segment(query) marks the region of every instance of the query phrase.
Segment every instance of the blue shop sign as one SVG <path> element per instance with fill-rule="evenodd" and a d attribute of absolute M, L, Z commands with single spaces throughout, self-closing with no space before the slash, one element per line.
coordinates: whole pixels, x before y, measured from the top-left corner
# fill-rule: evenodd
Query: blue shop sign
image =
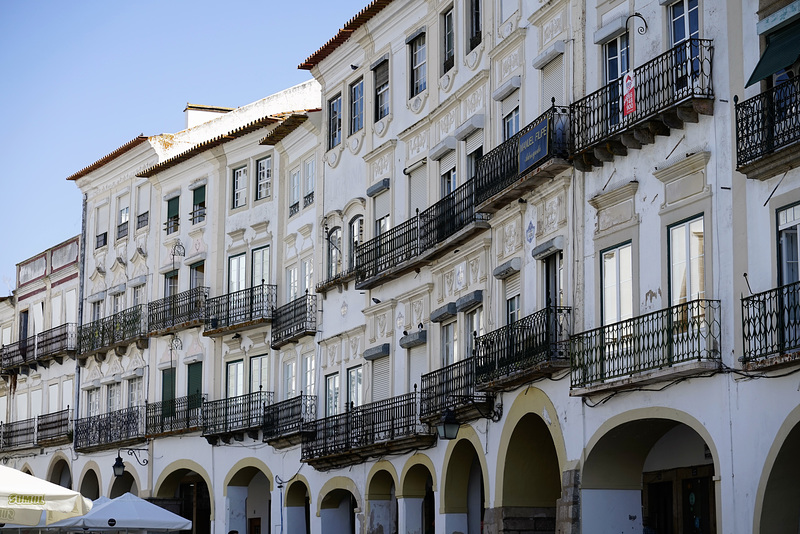
<path fill-rule="evenodd" d="M 549 117 L 548 117 L 519 138 L 519 172 L 520 174 L 532 167 L 548 155 L 548 147 Z"/>

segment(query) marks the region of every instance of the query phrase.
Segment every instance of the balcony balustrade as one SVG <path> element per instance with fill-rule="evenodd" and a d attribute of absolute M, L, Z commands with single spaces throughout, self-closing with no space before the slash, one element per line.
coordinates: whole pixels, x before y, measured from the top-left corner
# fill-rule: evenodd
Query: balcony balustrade
<path fill-rule="evenodd" d="M 271 347 L 276 350 L 287 344 L 297 340 L 307 335 L 314 335 L 316 331 L 316 324 L 317 306 L 316 295 L 306 294 L 276 309 L 273 317 Z"/>
<path fill-rule="evenodd" d="M 148 303 L 148 327 L 151 335 L 161 335 L 178 330 L 198 326 L 203 323 L 205 317 L 206 301 L 209 289 L 208 287 L 198 287 Z"/>
<path fill-rule="evenodd" d="M 302 460 L 317 468 L 326 468 L 339 467 L 359 463 L 371 457 L 428 446 L 434 442 L 435 436 L 431 428 L 419 420 L 419 393 L 414 392 L 352 408 L 345 413 L 318 419 L 314 424 L 314 432 L 302 441 Z"/>
<path fill-rule="evenodd" d="M 547 307 L 533 314 L 477 338 L 475 345 L 475 363 L 477 388 L 484 391 L 510 391 L 522 384 L 569 368 L 569 337 L 571 330 L 571 307 Z"/>
<path fill-rule="evenodd" d="M 145 441 L 145 406 L 137 406 L 109 412 L 105 414 L 90 416 L 75 420 L 74 425 L 74 450 L 86 451 L 117 447 L 127 444 Z"/>
<path fill-rule="evenodd" d="M 578 395 L 605 389 L 627 389 L 645 384 L 705 373 L 717 370 L 720 364 L 720 302 L 713 300 L 695 300 L 577 334 L 570 337 L 571 379 L 572 395 Z"/>
<path fill-rule="evenodd" d="M 263 426 L 264 420 L 265 407 L 271 404 L 274 396 L 272 392 L 260 391 L 253 393 L 202 403 L 202 422 L 203 428 L 202 435 L 212 444 L 216 444 L 220 438 L 225 443 L 229 443 L 232 437 L 237 441 L 242 441 L 245 433 L 253 439 L 257 439 L 259 430 Z"/>
<path fill-rule="evenodd" d="M 209 298 L 206 303 L 205 328 L 204 335 L 208 336 L 219 335 L 234 331 L 258 326 L 273 319 L 277 300 L 277 286 L 263 284 L 217 297 Z"/>
<path fill-rule="evenodd" d="M 299 201 L 290 205 L 289 210 L 289 216 L 291 217 L 299 213 L 300 208 L 300 204 Z"/>
<path fill-rule="evenodd" d="M 1 428 L 2 436 L 2 450 L 9 450 L 32 447 L 35 445 L 35 440 L 36 418 L 27 419 L 3 424 Z"/>
<path fill-rule="evenodd" d="M 446 409 L 451 409 L 462 423 L 485 415 L 492 410 L 493 398 L 491 394 L 477 391 L 476 384 L 475 357 L 470 357 L 421 376 L 421 411 L 420 416 L 422 421 L 434 424 L 438 422 Z"/>
<path fill-rule="evenodd" d="M 36 356 L 37 360 L 42 361 L 52 358 L 56 358 L 66 354 L 73 354 L 77 351 L 78 343 L 78 326 L 74 323 L 68 323 L 63 325 L 53 328 L 38 334 L 36 344 Z"/>
<path fill-rule="evenodd" d="M 137 218 L 137 223 L 136 228 L 137 230 L 145 227 L 148 226 L 149 222 L 149 211 L 138 215 Z"/>
<path fill-rule="evenodd" d="M 357 271 L 352 267 L 351 269 L 343 270 L 334 273 L 330 273 L 325 280 L 317 284 L 315 288 L 316 293 L 324 293 L 336 286 L 344 284 L 356 278 Z"/>
<path fill-rule="evenodd" d="M 371 288 L 413 269 L 421 262 L 437 258 L 453 247 L 467 239 L 476 232 L 489 228 L 488 219 L 490 215 L 475 212 L 475 180 L 471 179 L 422 212 L 382 234 L 358 246 L 356 252 L 356 288 L 360 289 Z"/>
<path fill-rule="evenodd" d="M 78 330 L 78 352 L 81 357 L 86 357 L 92 353 L 106 351 L 116 347 L 125 348 L 129 344 L 135 342 L 143 349 L 146 345 L 146 340 L 148 331 L 147 324 L 148 313 L 145 305 L 136 305 L 108 317 L 80 326 Z"/>
<path fill-rule="evenodd" d="M 308 207 L 309 205 L 313 204 L 314 200 L 314 191 L 310 192 L 304 196 L 303 205 L 304 207 Z"/>
<path fill-rule="evenodd" d="M 742 298 L 742 324 L 744 351 L 741 359 L 747 367 L 757 368 L 786 365 L 800 360 L 800 281 Z"/>
<path fill-rule="evenodd" d="M 475 200 L 480 211 L 494 212 L 510 202 L 519 198 L 525 192 L 529 191 L 546 179 L 552 178 L 571 166 L 569 162 L 570 131 L 569 108 L 554 105 L 511 138 L 483 156 L 478 162 L 475 183 Z"/>
<path fill-rule="evenodd" d="M 202 406 L 205 399 L 205 395 L 197 393 L 192 395 L 146 404 L 146 433 L 147 438 L 162 435 L 184 433 L 202 429 Z"/>
<path fill-rule="evenodd" d="M 634 88 L 632 97 L 626 106 L 623 79 L 618 79 L 572 104 L 570 108 L 573 145 L 572 152 L 574 165 L 579 170 L 588 172 L 617 156 L 626 156 L 628 149 L 639 149 L 642 145 L 653 143 L 655 135 L 669 135 L 670 128 L 682 128 L 685 122 L 699 122 L 698 114 L 713 114 L 712 64 L 713 41 L 693 38 L 682 42 L 633 71 Z"/>
<path fill-rule="evenodd" d="M 298 444 L 306 433 L 313 430 L 313 425 L 316 418 L 316 407 L 317 397 L 313 395 L 300 395 L 278 403 L 267 405 L 264 411 L 264 418 L 262 430 L 262 439 L 277 449 Z"/>
<path fill-rule="evenodd" d="M 60 443 L 67 443 L 71 441 L 72 437 L 71 415 L 72 411 L 68 408 L 57 412 L 38 416 L 36 422 L 36 443 L 39 445 L 52 445 Z"/>
<path fill-rule="evenodd" d="M 796 77 L 745 101 L 736 103 L 736 133 L 738 170 L 750 178 L 767 179 L 785 171 L 786 167 L 795 167 L 800 165 L 800 150 L 795 146 L 800 140 L 800 78 Z M 783 150 L 793 145 L 794 150 Z"/>

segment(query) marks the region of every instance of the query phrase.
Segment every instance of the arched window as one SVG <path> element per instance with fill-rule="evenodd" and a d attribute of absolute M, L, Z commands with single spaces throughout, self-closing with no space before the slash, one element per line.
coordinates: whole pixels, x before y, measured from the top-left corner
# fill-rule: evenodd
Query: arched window
<path fill-rule="evenodd" d="M 350 220 L 349 227 L 349 233 L 348 237 L 349 241 L 348 254 L 348 264 L 350 269 L 355 269 L 356 251 L 357 246 L 362 242 L 363 224 L 363 217 L 359 215 Z"/>
<path fill-rule="evenodd" d="M 328 234 L 328 254 L 327 273 L 329 280 L 342 272 L 342 229 L 339 227 L 334 227 Z"/>

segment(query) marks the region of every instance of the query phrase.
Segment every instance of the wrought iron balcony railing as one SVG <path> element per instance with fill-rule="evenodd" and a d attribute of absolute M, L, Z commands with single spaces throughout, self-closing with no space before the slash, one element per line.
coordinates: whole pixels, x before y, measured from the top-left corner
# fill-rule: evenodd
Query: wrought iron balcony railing
<path fill-rule="evenodd" d="M 314 203 L 314 191 L 312 191 L 310 192 L 304 196 L 303 206 L 306 207 Z"/>
<path fill-rule="evenodd" d="M 796 77 L 754 97 L 736 104 L 736 122 L 737 166 L 743 167 L 769 154 L 800 141 L 800 78 Z"/>
<path fill-rule="evenodd" d="M 205 399 L 205 394 L 196 393 L 191 395 L 146 404 L 146 433 L 148 437 L 159 435 L 181 433 L 200 429 L 202 425 L 202 406 Z"/>
<path fill-rule="evenodd" d="M 204 402 L 202 406 L 202 412 L 203 436 L 216 436 L 252 430 L 256 432 L 263 426 L 264 420 L 265 406 L 272 404 L 274 392 L 258 391 L 239 396 Z"/>
<path fill-rule="evenodd" d="M 275 349 L 306 335 L 313 335 L 316 331 L 316 320 L 317 308 L 316 295 L 306 294 L 278 308 L 273 316 L 271 347 Z"/>
<path fill-rule="evenodd" d="M 540 311 L 477 338 L 475 345 L 475 364 L 478 387 L 482 389 L 495 389 L 493 383 L 506 381 L 520 376 L 524 377 L 535 368 L 550 362 L 549 371 L 569 366 L 569 337 L 571 330 L 571 307 L 552 307 L 548 306 Z"/>
<path fill-rule="evenodd" d="M 530 172 L 555 158 L 565 160 L 569 157 L 570 131 L 569 108 L 554 105 L 511 138 L 483 156 L 478 162 L 475 183 L 475 202 L 480 205 L 506 190 Z"/>
<path fill-rule="evenodd" d="M 290 205 L 289 210 L 289 215 L 290 217 L 295 215 L 299 212 L 300 206 L 300 205 L 299 201 Z"/>
<path fill-rule="evenodd" d="M 470 411 L 474 406 L 487 404 L 492 402 L 492 398 L 489 394 L 476 391 L 475 357 L 470 357 L 421 376 L 421 411 L 420 416 L 423 421 L 429 421 L 438 420 L 444 411 L 449 408 L 455 411 Z"/>
<path fill-rule="evenodd" d="M 245 289 L 217 297 L 207 299 L 206 307 L 205 326 L 206 332 L 235 327 L 252 323 L 257 324 L 263 321 L 272 320 L 275 311 L 277 299 L 277 286 L 262 283 L 261 285 Z"/>
<path fill-rule="evenodd" d="M 274 404 L 270 404 L 265 407 L 262 432 L 264 441 L 279 440 L 288 436 L 301 434 L 313 428 L 313 423 L 316 418 L 316 405 L 317 397 L 313 395 L 304 395 L 300 395 Z"/>
<path fill-rule="evenodd" d="M 97 249 L 103 247 L 107 245 L 108 237 L 108 236 L 107 232 L 104 232 L 97 235 L 96 238 L 95 248 Z"/>
<path fill-rule="evenodd" d="M 664 369 L 693 361 L 705 361 L 718 362 L 720 358 L 720 302 L 715 300 L 695 300 L 573 335 L 570 339 L 571 375 L 571 387 L 577 388 L 590 386 L 650 370 Z"/>
<path fill-rule="evenodd" d="M 62 354 L 76 351 L 78 344 L 78 326 L 74 323 L 68 323 L 45 331 L 37 335 L 36 350 L 36 355 L 37 359 L 44 359 Z"/>
<path fill-rule="evenodd" d="M 176 328 L 192 326 L 194 323 L 203 322 L 205 315 L 206 301 L 209 289 L 208 287 L 198 287 L 148 303 L 148 328 L 151 333 Z"/>
<path fill-rule="evenodd" d="M 71 415 L 72 411 L 68 408 L 57 412 L 38 416 L 36 425 L 37 427 L 37 435 L 36 440 L 37 444 L 44 444 L 61 441 L 68 441 L 71 437 Z"/>
<path fill-rule="evenodd" d="M 118 240 L 128 236 L 128 231 L 129 225 L 127 221 L 120 223 L 117 227 L 117 232 L 116 239 Z"/>
<path fill-rule="evenodd" d="M 147 336 L 147 320 L 148 316 L 146 306 L 142 304 L 128 308 L 111 316 L 80 326 L 78 330 L 78 350 L 80 354 L 84 355 L 103 350 L 107 350 L 113 347 L 129 343 Z"/>
<path fill-rule="evenodd" d="M 74 446 L 76 450 L 99 449 L 108 446 L 115 446 L 119 444 L 143 440 L 145 436 L 145 406 L 137 406 L 114 411 L 104 414 L 77 419 L 74 423 Z"/>
<path fill-rule="evenodd" d="M 625 115 L 623 79 L 618 79 L 570 105 L 572 126 L 573 154 L 579 154 L 606 140 L 627 130 L 635 125 L 657 117 L 661 113 L 689 99 L 713 99 L 712 73 L 713 41 L 694 38 L 679 43 L 669 50 L 633 70 L 635 89 L 635 109 Z"/>
<path fill-rule="evenodd" d="M 35 442 L 35 426 L 36 419 L 32 418 L 9 423 L 2 424 L 2 449 L 6 450 L 30 447 L 34 446 Z"/>
<path fill-rule="evenodd" d="M 741 361 L 748 362 L 773 356 L 780 356 L 800 350 L 800 281 L 742 298 L 741 302 L 744 351 Z"/>
<path fill-rule="evenodd" d="M 316 285 L 315 289 L 317 293 L 322 293 L 340 284 L 343 284 L 355 278 L 357 273 L 356 273 L 355 269 L 348 269 L 347 270 L 343 270 L 334 273 L 330 273 L 326 279 Z"/>
<path fill-rule="evenodd" d="M 197 224 L 206 220 L 206 206 L 196 206 L 194 210 L 190 214 L 190 222 L 193 224 Z"/>
<path fill-rule="evenodd" d="M 137 230 L 145 227 L 148 226 L 149 222 L 149 211 L 138 215 L 137 218 L 137 227 L 136 225 Z"/>
<path fill-rule="evenodd" d="M 7 345 L 2 346 L 2 369 L 9 369 L 27 365 L 35 364 L 36 360 L 36 337 L 32 336 Z"/>

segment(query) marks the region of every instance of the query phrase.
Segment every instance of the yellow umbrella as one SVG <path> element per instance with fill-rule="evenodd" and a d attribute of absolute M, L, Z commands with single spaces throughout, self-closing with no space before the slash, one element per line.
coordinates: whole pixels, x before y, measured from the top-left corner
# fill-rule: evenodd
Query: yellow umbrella
<path fill-rule="evenodd" d="M 30 526 L 37 525 L 41 519 L 42 511 L 46 512 L 46 524 L 49 525 L 57 521 L 86 514 L 92 508 L 92 502 L 74 491 L 7 467 L 0 466 L 0 524 L 11 523 Z"/>

